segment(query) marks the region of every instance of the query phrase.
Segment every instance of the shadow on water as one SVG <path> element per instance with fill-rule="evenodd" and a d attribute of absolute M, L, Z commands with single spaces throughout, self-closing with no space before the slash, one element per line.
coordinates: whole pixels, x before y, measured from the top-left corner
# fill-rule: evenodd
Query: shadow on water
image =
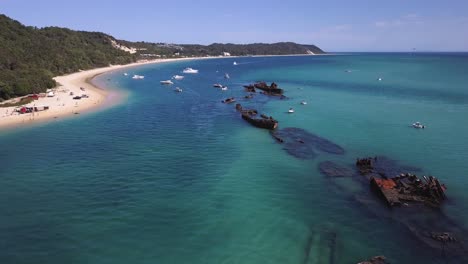
<path fill-rule="evenodd" d="M 271 134 L 277 141 L 283 144 L 283 149 L 290 155 L 300 159 L 313 159 L 317 157 L 316 150 L 327 153 L 332 154 L 338 155 L 342 155 L 346 152 L 342 147 L 326 139 L 300 128 L 285 128 L 277 131 L 273 131 Z"/>

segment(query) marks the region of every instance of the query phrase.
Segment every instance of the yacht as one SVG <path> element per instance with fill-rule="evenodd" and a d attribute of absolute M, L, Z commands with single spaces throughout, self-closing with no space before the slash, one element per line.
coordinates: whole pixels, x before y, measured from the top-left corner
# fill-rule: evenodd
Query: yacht
<path fill-rule="evenodd" d="M 161 81 L 159 82 L 163 85 L 171 85 L 174 83 L 170 80 L 166 80 L 165 81 Z"/>
<path fill-rule="evenodd" d="M 419 122 L 416 122 L 412 124 L 412 127 L 419 129 L 424 129 L 425 127 L 425 125 L 423 125 Z"/>
<path fill-rule="evenodd" d="M 183 73 L 191 74 L 195 74 L 198 73 L 198 70 L 191 68 L 187 67 L 189 68 L 185 68 L 183 71 Z"/>
<path fill-rule="evenodd" d="M 174 75 L 172 78 L 176 80 L 180 80 L 184 79 L 184 76 L 178 75 Z"/>
<path fill-rule="evenodd" d="M 131 78 L 134 79 L 144 79 L 144 76 L 139 75 L 135 75 Z"/>

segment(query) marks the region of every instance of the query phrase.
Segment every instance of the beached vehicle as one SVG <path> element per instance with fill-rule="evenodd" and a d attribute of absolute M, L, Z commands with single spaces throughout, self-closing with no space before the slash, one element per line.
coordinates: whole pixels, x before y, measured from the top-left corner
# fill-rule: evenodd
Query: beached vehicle
<path fill-rule="evenodd" d="M 177 87 L 176 87 L 174 91 L 179 93 L 183 91 L 181 88 Z"/>
<path fill-rule="evenodd" d="M 178 75 L 174 75 L 172 78 L 176 80 L 180 80 L 184 79 L 184 76 Z"/>
<path fill-rule="evenodd" d="M 419 122 L 416 122 L 412 124 L 412 127 L 415 128 L 420 129 L 424 129 L 425 127 L 425 125 L 423 125 Z"/>
<path fill-rule="evenodd" d="M 140 75 L 135 75 L 131 78 L 134 79 L 144 79 L 144 76 Z"/>
<path fill-rule="evenodd" d="M 188 67 L 184 69 L 183 72 L 183 73 L 190 74 L 194 74 L 198 73 L 198 70 L 197 69 L 193 69 L 193 68 Z"/>
<path fill-rule="evenodd" d="M 159 82 L 163 85 L 170 85 L 175 84 L 170 80 L 166 80 L 165 81 L 161 81 Z"/>
<path fill-rule="evenodd" d="M 222 101 L 222 103 L 223 103 L 227 104 L 232 103 L 236 101 L 234 97 L 230 97 L 232 98 L 228 98 Z"/>

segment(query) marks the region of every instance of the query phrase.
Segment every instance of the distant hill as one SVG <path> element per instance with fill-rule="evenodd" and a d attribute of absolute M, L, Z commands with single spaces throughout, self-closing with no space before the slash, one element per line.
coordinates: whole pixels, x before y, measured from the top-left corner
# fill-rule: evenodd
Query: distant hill
<path fill-rule="evenodd" d="M 76 31 L 65 28 L 53 27 L 40 28 L 24 26 L 19 22 L 0 14 L 0 101 L 14 97 L 35 93 L 43 92 L 48 88 L 53 88 L 57 84 L 51 77 L 88 69 L 107 66 L 111 64 L 126 64 L 142 59 L 202 56 L 217 56 L 222 55 L 226 52 L 233 56 L 260 55 L 311 54 L 319 54 L 324 53 L 321 49 L 313 45 L 302 45 L 290 42 L 267 44 L 248 44 L 244 45 L 234 44 L 189 45 L 140 42 L 131 42 L 117 39 L 104 33 L 94 32 Z"/>
<path fill-rule="evenodd" d="M 137 47 L 138 53 L 144 56 L 151 56 L 151 54 L 157 54 L 166 56 L 172 56 L 175 54 L 179 54 L 176 56 L 218 56 L 226 52 L 233 56 L 262 55 L 276 55 L 299 54 L 321 54 L 326 53 L 314 45 L 303 45 L 290 42 L 284 42 L 269 44 L 260 43 L 250 44 L 224 44 L 216 43 L 209 45 L 187 44 L 145 43 L 147 42 L 130 42 L 121 40 L 120 42 L 128 46 Z"/>

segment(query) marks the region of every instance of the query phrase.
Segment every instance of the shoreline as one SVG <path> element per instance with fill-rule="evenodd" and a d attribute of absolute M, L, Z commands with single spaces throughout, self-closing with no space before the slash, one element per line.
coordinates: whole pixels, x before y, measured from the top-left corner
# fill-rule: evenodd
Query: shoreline
<path fill-rule="evenodd" d="M 241 58 L 246 56 L 231 56 L 227 57 L 197 57 L 162 59 L 158 59 L 132 63 L 123 65 L 113 65 L 106 67 L 98 68 L 72 73 L 67 75 L 57 76 L 53 78 L 58 84 L 56 87 L 51 89 L 54 93 L 54 97 L 42 97 L 27 104 L 20 106 L 13 106 L 0 108 L 0 131 L 7 129 L 12 129 L 69 118 L 75 115 L 88 113 L 114 106 L 118 104 L 126 94 L 123 92 L 97 86 L 92 80 L 98 76 L 118 70 L 150 64 L 166 63 L 170 62 L 194 60 L 211 59 Z M 23 107 L 37 107 L 48 106 L 50 110 L 22 114 L 14 113 L 14 110 Z M 293 54 L 289 55 L 257 55 L 251 57 L 299 56 L 320 56 L 328 54 Z M 78 100 L 74 100 L 73 96 L 85 94 L 90 97 Z M 80 89 L 83 86 L 84 90 Z"/>
<path fill-rule="evenodd" d="M 42 97 L 27 104 L 20 106 L 13 106 L 0 108 L 0 131 L 7 129 L 12 129 L 17 128 L 69 118 L 75 115 L 89 113 L 99 109 L 100 110 L 117 105 L 126 94 L 121 91 L 101 87 L 93 83 L 93 79 L 100 75 L 123 69 L 145 65 L 188 60 L 210 59 L 216 57 L 196 57 L 192 58 L 159 59 L 120 65 L 114 65 L 106 67 L 92 69 L 55 77 L 53 79 L 59 84 L 53 89 L 54 97 Z M 39 107 L 41 106 L 48 106 L 50 110 L 22 114 L 14 113 L 14 110 L 23 107 Z M 73 96 L 85 94 L 90 98 L 83 98 L 79 100 L 74 100 Z"/>

